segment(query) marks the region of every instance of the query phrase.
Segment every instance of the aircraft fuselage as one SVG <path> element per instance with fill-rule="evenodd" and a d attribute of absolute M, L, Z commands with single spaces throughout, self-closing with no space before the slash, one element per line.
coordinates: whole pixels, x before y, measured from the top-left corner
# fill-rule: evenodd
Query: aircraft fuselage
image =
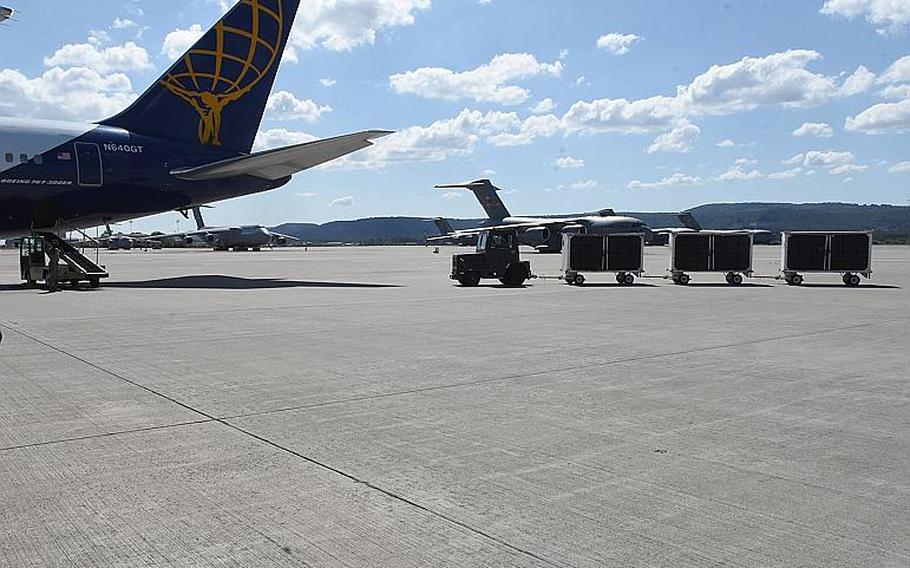
<path fill-rule="evenodd" d="M 0 239 L 27 235 L 35 230 L 63 230 L 101 225 L 194 206 L 230 198 L 269 190 L 285 185 L 291 177 L 273 181 L 249 176 L 207 181 L 186 181 L 169 174 L 173 169 L 217 161 L 242 155 L 218 147 L 183 143 L 167 139 L 137 135 L 121 128 L 100 125 L 0 118 Z"/>

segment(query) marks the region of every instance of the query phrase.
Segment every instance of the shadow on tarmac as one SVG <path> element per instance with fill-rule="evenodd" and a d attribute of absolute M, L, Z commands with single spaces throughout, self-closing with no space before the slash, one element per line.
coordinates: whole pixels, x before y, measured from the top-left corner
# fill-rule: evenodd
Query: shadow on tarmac
<path fill-rule="evenodd" d="M 797 287 L 800 288 L 832 288 L 853 290 L 870 289 L 903 289 L 899 286 L 893 285 L 880 284 L 864 283 L 857 287 L 853 288 L 843 284 L 825 283 L 804 283 Z"/>
<path fill-rule="evenodd" d="M 739 285 L 732 285 L 720 282 L 691 282 L 686 285 L 675 285 L 675 287 L 686 288 L 727 288 L 731 289 L 750 288 L 770 288 L 774 286 L 770 284 L 752 283 L 743 283 Z"/>
<path fill-rule="evenodd" d="M 196 289 L 241 290 L 282 289 L 289 288 L 349 288 L 353 289 L 398 288 L 398 285 L 339 282 L 298 281 L 269 278 L 248 278 L 218 275 L 199 275 L 130 282 L 107 282 L 103 284 L 104 288 L 145 289 Z"/>

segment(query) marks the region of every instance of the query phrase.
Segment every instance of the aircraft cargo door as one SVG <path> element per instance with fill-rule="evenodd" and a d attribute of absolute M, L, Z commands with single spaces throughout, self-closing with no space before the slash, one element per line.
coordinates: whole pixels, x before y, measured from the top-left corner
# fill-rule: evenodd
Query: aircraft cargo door
<path fill-rule="evenodd" d="M 77 142 L 75 148 L 77 167 L 77 184 L 84 187 L 101 187 L 103 183 L 103 175 L 100 149 L 98 144 Z"/>

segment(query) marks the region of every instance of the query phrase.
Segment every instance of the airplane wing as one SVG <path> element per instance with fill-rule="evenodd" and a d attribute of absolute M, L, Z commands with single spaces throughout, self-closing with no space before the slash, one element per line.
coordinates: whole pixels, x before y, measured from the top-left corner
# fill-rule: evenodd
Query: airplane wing
<path fill-rule="evenodd" d="M 280 240 L 282 239 L 286 241 L 302 242 L 302 239 L 292 236 L 278 233 L 271 231 L 268 232 L 272 235 L 272 240 Z"/>
<path fill-rule="evenodd" d="M 372 145 L 372 140 L 389 135 L 390 131 L 372 130 L 251 154 L 194 167 L 174 169 L 171 174 L 180 179 L 194 181 L 221 179 L 248 175 L 270 180 L 278 180 L 293 174 L 333 160 Z"/>
<path fill-rule="evenodd" d="M 531 229 L 567 225 L 576 222 L 583 218 L 559 218 L 557 219 L 498 225 L 489 225 L 481 226 L 471 229 L 459 230 L 449 234 L 435 237 L 430 237 L 426 240 L 448 238 L 456 238 L 460 236 L 468 236 L 477 235 L 484 232 L 492 230 L 515 230 L 522 231 Z"/>

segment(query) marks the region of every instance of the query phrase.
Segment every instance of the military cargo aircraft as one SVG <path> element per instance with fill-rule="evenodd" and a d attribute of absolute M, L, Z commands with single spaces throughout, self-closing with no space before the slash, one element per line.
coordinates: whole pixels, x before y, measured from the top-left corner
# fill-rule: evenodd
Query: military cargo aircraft
<path fill-rule="evenodd" d="M 428 242 L 441 242 L 474 235 L 487 230 L 509 227 L 518 230 L 522 244 L 533 247 L 540 252 L 549 253 L 560 252 L 562 245 L 562 235 L 566 233 L 608 234 L 623 233 L 648 233 L 649 229 L 641 220 L 631 217 L 619 216 L 611 209 L 603 209 L 596 215 L 558 216 L 512 216 L 496 192 L 502 191 L 487 178 L 466 183 L 437 185 L 436 189 L 467 189 L 473 192 L 488 216 L 488 221 L 477 228 L 457 231 L 442 236 L 429 238 Z"/>

